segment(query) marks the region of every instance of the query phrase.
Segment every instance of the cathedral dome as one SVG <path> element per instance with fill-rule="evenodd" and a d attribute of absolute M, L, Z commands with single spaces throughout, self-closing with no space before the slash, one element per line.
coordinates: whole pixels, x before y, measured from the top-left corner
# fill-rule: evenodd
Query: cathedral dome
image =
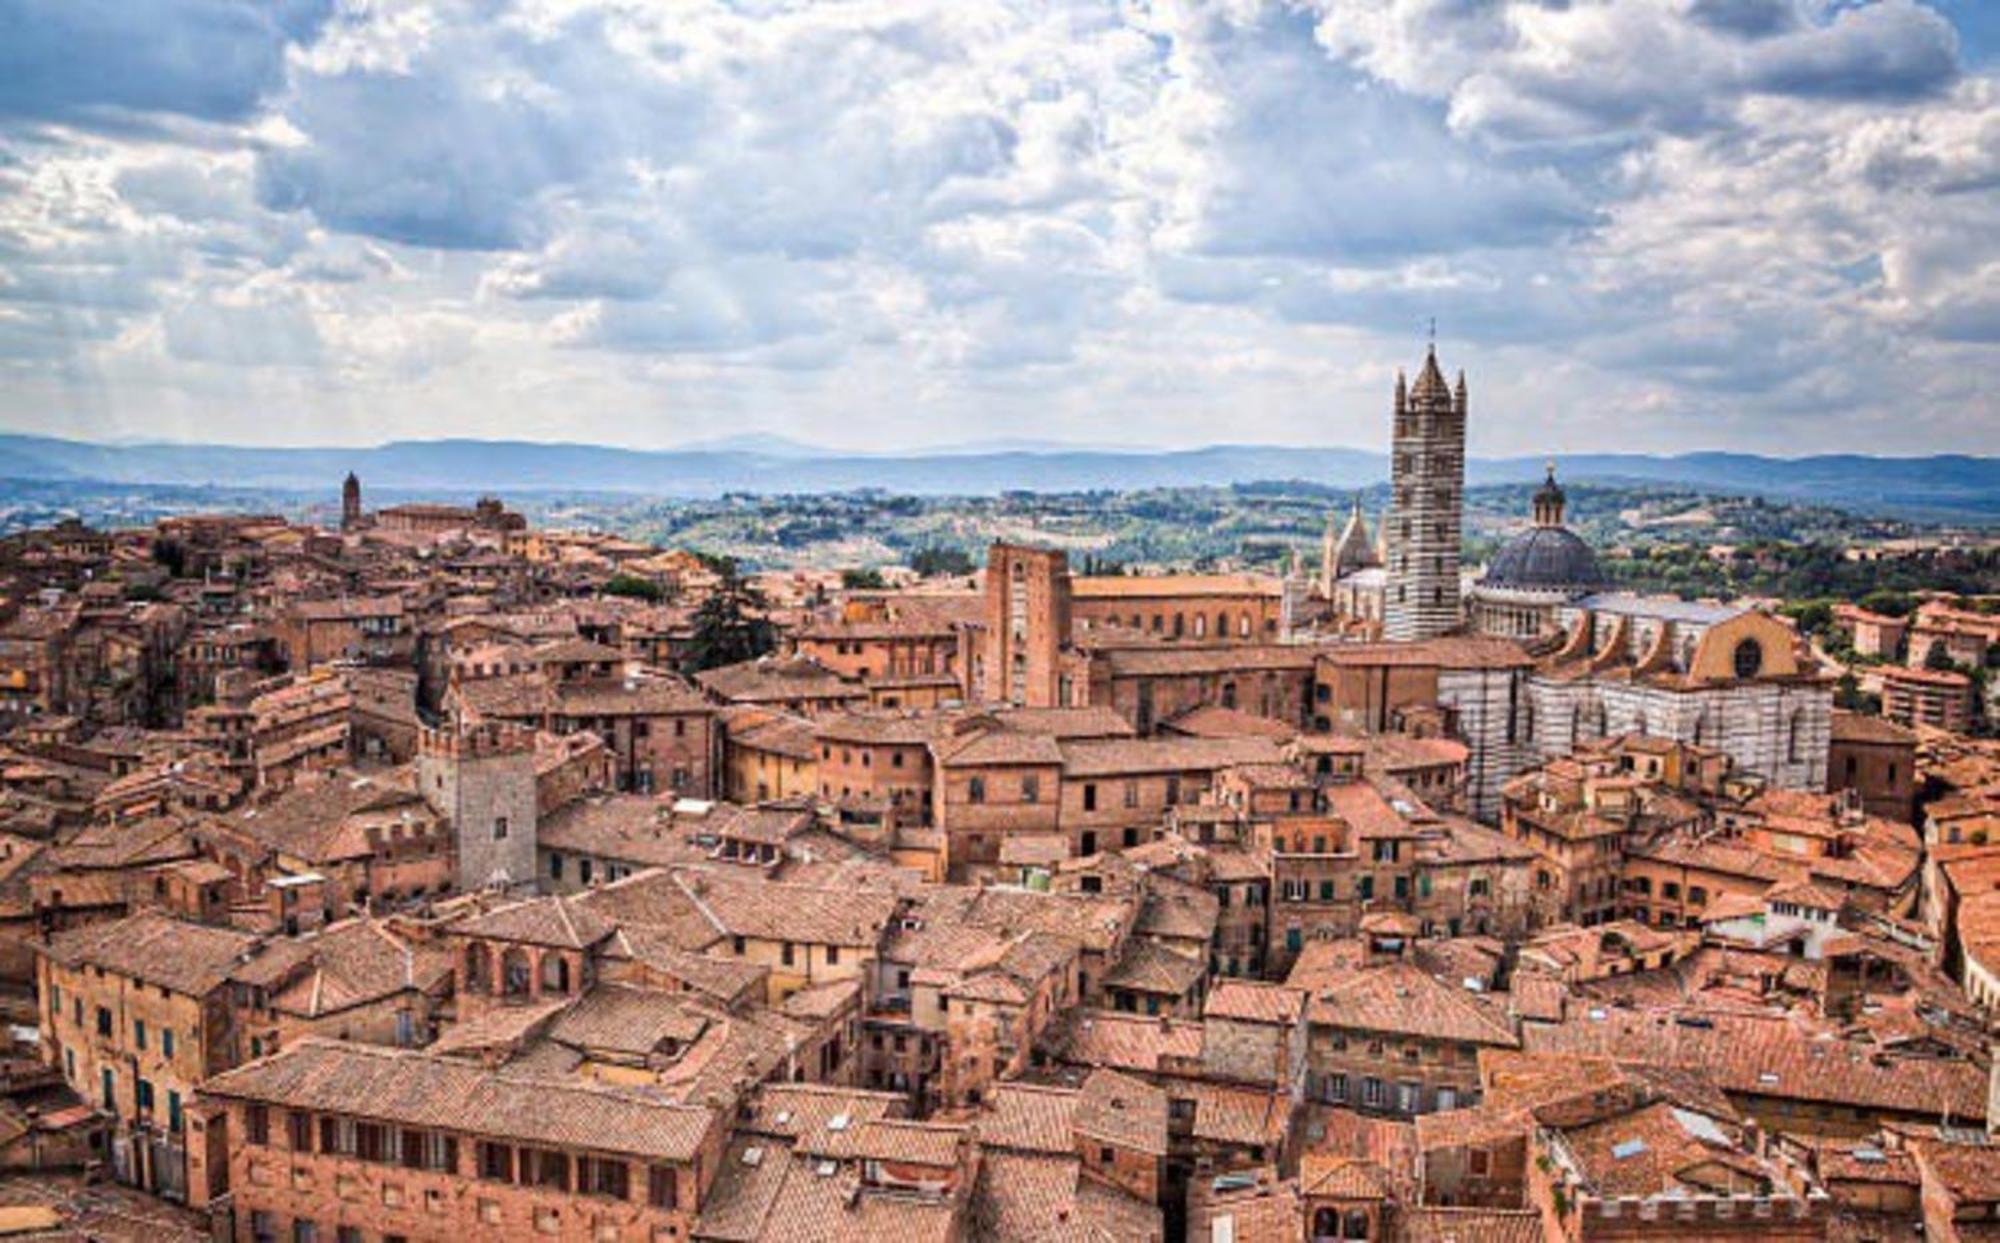
<path fill-rule="evenodd" d="M 1508 542 L 1493 559 L 1483 580 L 1484 586 L 1536 591 L 1600 587 L 1605 581 L 1593 550 L 1582 539 L 1561 526 L 1534 526 Z"/>

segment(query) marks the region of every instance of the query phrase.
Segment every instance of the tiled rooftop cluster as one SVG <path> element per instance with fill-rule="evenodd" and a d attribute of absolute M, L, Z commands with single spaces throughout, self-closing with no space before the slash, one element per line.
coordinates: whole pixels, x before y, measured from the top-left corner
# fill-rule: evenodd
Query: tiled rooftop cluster
<path fill-rule="evenodd" d="M 1247 573 L 1083 577 L 1055 551 L 996 545 L 987 574 L 855 590 L 806 570 L 753 575 L 771 652 L 707 668 L 703 604 L 734 585 L 714 562 L 601 534 L 535 530 L 498 502 L 363 509 L 356 481 L 338 530 L 258 516 L 193 516 L 108 534 L 70 525 L 0 545 L 0 974 L 18 1000 L 0 1066 L 0 1163 L 41 1173 L 47 1191 L 0 1201 L 5 1228 L 210 1233 L 235 1239 L 1072 1240 L 1940 1239 L 1987 1236 L 2000 1206 L 1987 1029 L 2000 981 L 2000 752 L 1968 736 L 1830 713 L 1831 688 L 1788 625 L 1766 610 L 1599 594 L 1475 597 L 1510 629 L 1390 642 L 1356 601 L 1389 581 L 1357 512 L 1319 584 Z M 1978 614 L 1942 606 L 1918 614 L 1924 640 L 1967 647 L 1988 633 Z"/>

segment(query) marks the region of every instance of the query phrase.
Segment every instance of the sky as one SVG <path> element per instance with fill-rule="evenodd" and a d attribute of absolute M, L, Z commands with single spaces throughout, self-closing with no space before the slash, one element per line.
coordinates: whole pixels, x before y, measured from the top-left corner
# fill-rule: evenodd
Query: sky
<path fill-rule="evenodd" d="M 1003 441 L 1168 446 L 1232 442 L 1383 447 L 1394 374 L 1419 365 L 1433 319 L 1441 363 L 1469 374 L 1472 450 L 1486 454 L 1733 449 L 1778 454 L 2000 452 L 2000 0 L 703 0 L 0 0 L 0 429 L 92 439 L 331 445 L 461 436 L 663 446 L 755 435 L 868 451 Z"/>

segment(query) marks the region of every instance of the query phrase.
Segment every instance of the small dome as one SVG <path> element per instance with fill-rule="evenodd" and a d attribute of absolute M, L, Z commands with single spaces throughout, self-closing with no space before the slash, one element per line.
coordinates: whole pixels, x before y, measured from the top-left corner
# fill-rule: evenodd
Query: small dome
<path fill-rule="evenodd" d="M 1603 585 L 1604 579 L 1594 552 L 1584 541 L 1566 528 L 1551 526 L 1538 526 L 1520 534 L 1506 544 L 1494 558 L 1483 581 L 1484 585 L 1529 590 L 1565 588 L 1591 588 Z"/>

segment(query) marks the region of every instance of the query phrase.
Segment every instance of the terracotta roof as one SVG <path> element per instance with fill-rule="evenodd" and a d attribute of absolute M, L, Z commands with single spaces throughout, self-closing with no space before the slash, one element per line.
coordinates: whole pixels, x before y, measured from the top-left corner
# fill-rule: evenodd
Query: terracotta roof
<path fill-rule="evenodd" d="M 687 996 L 602 982 L 590 990 L 552 1024 L 547 1032 L 550 1039 L 583 1050 L 644 1058 L 670 1045 L 677 1050 L 695 1042 L 709 1026 L 712 1017 Z"/>
<path fill-rule="evenodd" d="M 1059 1154 L 1074 1153 L 1076 1144 L 1073 1127 L 1081 1093 L 1075 1089 L 1019 1083 L 1000 1083 L 988 1093 L 984 1111 L 978 1116 L 977 1124 L 981 1145 L 987 1149 L 1002 1148 L 1028 1152 Z"/>
<path fill-rule="evenodd" d="M 1315 989 L 1308 1010 L 1312 1024 L 1338 1028 L 1511 1048 L 1521 1043 L 1502 1022 L 1462 987 L 1441 982 L 1412 965 L 1394 962 L 1363 968 L 1325 988 Z"/>
<path fill-rule="evenodd" d="M 717 1119 L 709 1108 L 664 1103 L 626 1093 L 487 1070 L 414 1051 L 308 1038 L 268 1058 L 216 1075 L 202 1085 L 206 1094 L 528 1143 L 597 1150 L 656 1160 L 692 1162 Z"/>
<path fill-rule="evenodd" d="M 1128 942 L 1125 952 L 1106 974 L 1103 982 L 1106 987 L 1177 997 L 1186 996 L 1201 980 L 1206 972 L 1206 964 L 1149 941 Z"/>
<path fill-rule="evenodd" d="M 855 1141 L 865 1127 L 879 1120 L 901 1117 L 907 1105 L 903 1095 L 822 1084 L 767 1084 L 758 1089 L 739 1114 L 737 1125 L 739 1133 L 767 1136 L 791 1143 L 795 1151 L 808 1156 L 848 1159 L 856 1155 Z"/>
<path fill-rule="evenodd" d="M 896 895 L 879 891 L 826 888 L 682 869 L 672 874 L 684 893 L 710 920 L 721 934 L 766 940 L 862 947 L 873 951 L 902 902 Z"/>
<path fill-rule="evenodd" d="M 1304 1008 L 1307 994 L 1303 990 L 1286 985 L 1234 979 L 1217 980 L 1208 996 L 1203 1017 L 1289 1026 L 1296 1021 Z"/>
<path fill-rule="evenodd" d="M 1112 1068 L 1145 1075 L 1158 1074 L 1168 1062 L 1184 1062 L 1191 1065 L 1201 1057 L 1204 1030 L 1199 1023 L 1094 1010 L 1066 1011 L 1050 1041 L 1062 1059 L 1073 1064 Z"/>
<path fill-rule="evenodd" d="M 1690 1067 L 1706 1070 L 1722 1088 L 1733 1094 L 1833 1103 L 1912 1114 L 1951 1117 L 1969 1124 L 1985 1119 L 1986 1076 L 1971 1064 L 1924 1058 L 1892 1058 L 1859 1044 L 1808 1035 L 1784 1019 L 1695 1010 L 1703 1025 L 1675 1022 L 1676 1012 L 1663 1009 L 1631 1012 L 1605 1006 L 1559 1024 L 1531 1025 L 1523 1029 L 1523 1044 L 1528 1051 L 1609 1056 L 1626 1063 Z"/>
<path fill-rule="evenodd" d="M 261 938 L 249 933 L 193 923 L 148 910 L 117 921 L 90 924 L 56 933 L 42 950 L 52 961 L 71 967 L 88 965 L 191 996 L 202 997 L 226 982 L 233 971 L 261 945 Z"/>
<path fill-rule="evenodd" d="M 1065 778 L 1103 777 L 1135 773 L 1180 773 L 1210 771 L 1240 764 L 1278 763 L 1282 759 L 1278 746 L 1268 738 L 1190 738 L 1158 737 L 1149 739 L 1077 740 L 1059 744 Z"/>
<path fill-rule="evenodd" d="M 1407 1206 L 1400 1210 L 1398 1216 L 1401 1243 L 1542 1243 L 1545 1237 L 1541 1214 L 1531 1209 L 1516 1210 L 1492 1208 L 1423 1206 Z"/>
<path fill-rule="evenodd" d="M 1100 1068 L 1091 1072 L 1085 1081 L 1072 1119 L 1077 1135 L 1164 1158 L 1168 1151 L 1168 1094 L 1154 1085 L 1113 1070 Z"/>
<path fill-rule="evenodd" d="M 615 924 L 573 898 L 559 895 L 525 900 L 496 908 L 453 925 L 453 931 L 466 935 L 502 941 L 579 950 L 595 946 L 613 933 Z"/>

